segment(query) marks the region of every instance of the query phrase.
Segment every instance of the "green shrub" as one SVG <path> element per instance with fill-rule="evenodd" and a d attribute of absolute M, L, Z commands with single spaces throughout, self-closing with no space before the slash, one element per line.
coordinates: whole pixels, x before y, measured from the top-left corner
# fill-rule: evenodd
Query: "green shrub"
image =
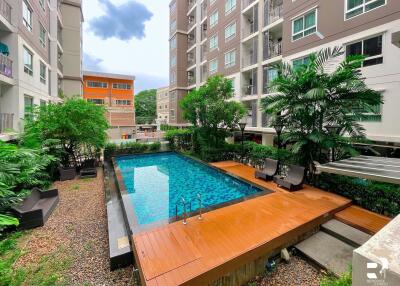
<path fill-rule="evenodd" d="M 120 155 L 133 154 L 137 154 L 144 153 L 148 151 L 155 152 L 159 151 L 161 148 L 161 143 L 159 142 L 155 142 L 151 144 L 134 142 L 128 142 L 119 144 L 111 143 L 107 143 L 104 150 L 104 159 L 107 160 L 111 158 L 113 156 Z"/>
<path fill-rule="evenodd" d="M 322 189 L 350 198 L 358 205 L 371 211 L 393 217 L 400 213 L 400 186 L 392 184 L 372 181 L 331 174 L 324 174 L 319 175 L 316 184 L 316 186 Z"/>
<path fill-rule="evenodd" d="M 225 144 L 224 146 L 219 148 L 211 147 L 204 146 L 201 148 L 200 157 L 203 161 L 210 162 L 224 161 L 229 160 L 233 160 L 238 152 L 238 148 L 240 147 L 236 144 Z"/>
<path fill-rule="evenodd" d="M 159 151 L 161 148 L 161 143 L 159 142 L 155 142 L 149 145 L 149 150 L 152 151 Z"/>
<path fill-rule="evenodd" d="M 320 282 L 320 286 L 351 286 L 352 284 L 352 272 L 350 271 L 348 271 L 338 278 L 336 277 L 327 277 L 323 278 Z"/>
<path fill-rule="evenodd" d="M 264 145 L 254 142 L 250 141 L 246 141 L 244 144 L 244 160 L 253 166 L 257 167 L 263 165 L 265 159 L 268 158 L 278 160 L 287 165 L 290 164 L 297 164 L 296 158 L 289 150 L 283 149 L 278 150 L 276 147 L 268 145 Z M 240 157 L 242 154 L 241 144 L 239 143 L 237 148 L 237 152 Z"/>
<path fill-rule="evenodd" d="M 171 150 L 190 150 L 192 147 L 192 140 L 193 130 L 191 129 L 171 129 L 166 132 L 165 137 L 166 140 L 169 141 L 169 146 Z"/>
<path fill-rule="evenodd" d="M 161 124 L 160 126 L 160 130 L 162 131 L 166 131 L 178 129 L 178 127 L 169 125 L 167 124 Z"/>

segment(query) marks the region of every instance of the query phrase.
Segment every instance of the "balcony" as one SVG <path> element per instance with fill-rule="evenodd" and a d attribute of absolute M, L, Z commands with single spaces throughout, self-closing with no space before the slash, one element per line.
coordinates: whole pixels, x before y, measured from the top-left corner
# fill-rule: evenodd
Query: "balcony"
<path fill-rule="evenodd" d="M 190 51 L 192 52 L 187 53 L 187 63 L 188 67 L 190 67 L 196 64 L 196 51 L 194 50 Z"/>
<path fill-rule="evenodd" d="M 187 37 L 188 45 L 188 49 L 191 49 L 196 43 L 196 35 L 194 30 L 192 33 L 188 34 L 188 39 Z"/>
<path fill-rule="evenodd" d="M 247 124 L 246 123 L 246 127 L 257 127 L 257 113 L 258 111 L 257 100 L 250 100 L 252 101 L 247 101 L 243 103 L 245 107 L 247 110 L 247 112 L 244 118 Z"/>
<path fill-rule="evenodd" d="M 208 47 L 207 43 L 206 43 L 202 45 L 201 48 L 200 54 L 201 60 L 201 62 L 203 62 L 207 60 Z"/>
<path fill-rule="evenodd" d="M 249 6 L 257 0 L 242 0 L 242 10 L 243 10 Z"/>
<path fill-rule="evenodd" d="M 13 67 L 13 61 L 7 56 L 3 54 L 0 54 L 0 74 L 1 74 L 7 77 L 12 78 L 13 76 L 12 65 Z"/>
<path fill-rule="evenodd" d="M 10 24 L 11 22 L 11 11 L 12 9 L 10 5 L 8 4 L 6 0 L 0 0 L 0 13 Z"/>
<path fill-rule="evenodd" d="M 268 25 L 272 23 L 273 23 L 278 20 L 282 17 L 283 5 L 280 5 L 273 8 L 268 15 L 268 19 L 267 20 Z"/>
<path fill-rule="evenodd" d="M 199 81 L 204 82 L 207 80 L 208 76 L 208 66 L 209 65 L 205 64 L 201 66 L 201 80 Z"/>
<path fill-rule="evenodd" d="M 201 5 L 201 21 L 202 21 L 206 18 L 207 14 L 207 1 L 203 1 L 203 3 Z"/>
<path fill-rule="evenodd" d="M 63 63 L 62 65 L 61 60 L 58 60 L 57 65 L 58 66 L 58 70 L 62 73 L 63 73 Z"/>
<path fill-rule="evenodd" d="M 8 130 L 12 130 L 13 128 L 13 124 L 14 114 L 6 113 L 0 113 L 0 133 L 3 133 L 7 131 Z"/>
<path fill-rule="evenodd" d="M 258 47 L 258 40 L 255 38 L 251 39 L 253 40 L 247 42 L 243 44 L 243 53 L 242 64 L 242 68 L 245 68 L 253 65 L 257 63 L 258 59 L 257 55 Z"/>
<path fill-rule="evenodd" d="M 282 55 L 282 42 L 270 42 L 268 48 L 268 59 L 269 59 Z"/>
<path fill-rule="evenodd" d="M 201 27 L 201 42 L 203 42 L 206 38 L 207 40 L 207 23 L 203 23 Z"/>
<path fill-rule="evenodd" d="M 188 13 L 196 4 L 196 0 L 188 0 Z"/>
<path fill-rule="evenodd" d="M 264 66 L 263 69 L 263 94 L 267 94 L 271 93 L 270 83 L 276 78 L 278 77 L 278 70 L 269 66 Z"/>
<path fill-rule="evenodd" d="M 191 15 L 189 15 L 188 18 L 188 25 L 187 27 L 188 31 L 191 30 L 192 27 L 196 24 L 196 20 L 195 16 Z"/>
<path fill-rule="evenodd" d="M 266 1 L 265 2 L 264 10 L 265 20 L 265 26 L 269 25 L 273 23 L 282 18 L 283 12 L 283 1 L 281 0 L 268 0 Z"/>
<path fill-rule="evenodd" d="M 243 86 L 242 87 L 242 95 L 244 96 L 248 96 L 257 95 L 257 68 L 255 68 L 253 69 L 242 73 Z"/>
<path fill-rule="evenodd" d="M 243 24 L 242 31 L 242 38 L 245 38 L 257 32 L 259 28 L 258 27 L 258 5 L 256 5 L 250 9 L 243 14 L 243 19 L 242 26 Z"/>
<path fill-rule="evenodd" d="M 190 86 L 196 84 L 196 81 L 195 70 L 190 70 L 192 71 L 188 71 L 187 76 L 188 82 L 188 86 Z"/>

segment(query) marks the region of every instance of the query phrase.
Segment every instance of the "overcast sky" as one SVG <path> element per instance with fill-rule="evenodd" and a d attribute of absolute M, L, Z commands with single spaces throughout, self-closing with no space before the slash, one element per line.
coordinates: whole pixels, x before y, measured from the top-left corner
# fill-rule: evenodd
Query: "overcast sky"
<path fill-rule="evenodd" d="M 169 48 L 168 43 L 169 27 L 169 9 L 167 0 L 83 0 L 83 7 L 84 19 L 83 30 L 84 70 L 127 74 L 136 76 L 136 93 L 144 89 L 161 87 L 168 85 Z"/>

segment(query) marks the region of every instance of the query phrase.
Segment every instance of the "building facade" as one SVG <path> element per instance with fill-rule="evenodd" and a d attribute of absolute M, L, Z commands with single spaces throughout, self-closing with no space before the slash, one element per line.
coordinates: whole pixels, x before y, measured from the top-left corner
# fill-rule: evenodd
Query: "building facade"
<path fill-rule="evenodd" d="M 80 31 L 83 19 L 80 0 L 57 0 L 0 0 L 0 121 L 0 134 L 4 134 L 8 130 L 13 130 L 17 132 L 22 131 L 25 114 L 34 105 L 39 105 L 60 101 L 59 95 L 64 83 L 64 75 L 63 66 L 66 61 L 74 67 L 65 72 L 77 75 L 74 89 L 69 89 L 67 95 L 81 95 L 82 77 L 78 77 L 81 73 L 81 33 L 76 34 L 74 38 L 68 36 L 65 47 L 63 38 L 67 32 L 63 30 L 68 28 L 68 22 L 73 21 L 73 25 Z M 80 16 L 70 20 L 69 13 L 62 13 L 71 8 Z M 67 55 L 72 52 L 71 46 L 75 46 L 76 57 L 72 58 Z"/>
<path fill-rule="evenodd" d="M 294 1 L 272 0 L 172 0 L 170 4 L 170 114 L 176 115 L 176 123 L 183 122 L 176 102 L 189 91 L 202 85 L 209 75 L 220 74 L 232 79 L 235 91 L 235 100 L 241 101 L 248 108 L 246 132 L 256 134 L 264 144 L 271 144 L 274 131 L 268 124 L 268 118 L 259 108 L 261 99 L 271 95 L 268 83 L 278 75 L 272 65 L 283 61 L 295 66 L 307 62 L 309 55 L 327 47 L 342 46 L 347 54 L 364 54 L 368 56 L 362 68 L 362 72 L 369 87 L 381 92 L 385 103 L 381 106 L 362 123 L 366 129 L 367 138 L 381 142 L 400 142 L 400 126 L 392 124 L 400 119 L 395 110 L 400 104 L 398 93 L 400 86 L 400 1 L 388 0 L 353 1 L 345 0 L 326 1 L 318 0 L 298 0 Z"/>
<path fill-rule="evenodd" d="M 83 91 L 83 98 L 88 101 L 105 106 L 107 111 L 105 115 L 111 128 L 132 127 L 135 125 L 134 98 L 134 83 L 135 77 L 133 76 L 85 71 L 84 70 L 83 75 L 84 86 Z"/>
<path fill-rule="evenodd" d="M 169 102 L 169 87 L 165 87 L 157 89 L 156 99 L 157 117 L 156 121 L 160 124 L 168 124 L 169 122 L 169 115 L 170 111 Z"/>

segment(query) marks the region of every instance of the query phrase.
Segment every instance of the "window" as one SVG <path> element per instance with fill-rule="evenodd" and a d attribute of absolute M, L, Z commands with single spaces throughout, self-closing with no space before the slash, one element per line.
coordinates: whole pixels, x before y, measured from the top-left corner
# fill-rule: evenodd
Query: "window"
<path fill-rule="evenodd" d="M 216 59 L 214 59 L 210 61 L 209 66 L 209 70 L 210 74 L 213 74 L 217 72 L 218 68 L 218 60 Z"/>
<path fill-rule="evenodd" d="M 170 115 L 171 119 L 175 119 L 175 110 L 173 109 L 170 110 Z"/>
<path fill-rule="evenodd" d="M 170 66 L 172 67 L 176 66 L 176 56 L 172 56 L 170 62 Z"/>
<path fill-rule="evenodd" d="M 87 99 L 87 101 L 95 104 L 103 105 L 104 103 L 104 99 Z"/>
<path fill-rule="evenodd" d="M 355 116 L 357 121 L 366 122 L 380 122 L 382 118 L 382 106 L 381 104 L 377 104 L 379 105 L 372 106 L 368 109 L 364 108 L 357 109 L 353 109 L 353 113 L 359 113 Z"/>
<path fill-rule="evenodd" d="M 45 0 L 39 0 L 39 3 L 41 7 L 43 10 L 44 12 L 45 10 Z"/>
<path fill-rule="evenodd" d="M 40 106 L 46 106 L 47 104 L 47 102 L 46 101 L 41 99 L 40 102 Z"/>
<path fill-rule="evenodd" d="M 46 65 L 42 62 L 40 62 L 40 81 L 44 84 L 46 84 L 46 72 L 47 68 Z"/>
<path fill-rule="evenodd" d="M 276 79 L 278 76 L 278 70 L 274 68 L 268 68 L 267 74 L 268 76 L 268 81 L 269 83 Z"/>
<path fill-rule="evenodd" d="M 236 7 L 236 0 L 226 0 L 225 5 L 225 14 L 228 14 L 233 11 Z"/>
<path fill-rule="evenodd" d="M 87 87 L 94 88 L 108 88 L 108 84 L 105 82 L 89 81 L 87 81 Z"/>
<path fill-rule="evenodd" d="M 172 4 L 171 2 L 170 9 L 170 13 L 175 13 L 176 11 L 176 6 L 177 8 L 176 3 L 176 2 L 175 0 Z"/>
<path fill-rule="evenodd" d="M 131 105 L 131 101 L 129 100 L 115 100 L 115 104 L 118 105 Z"/>
<path fill-rule="evenodd" d="M 317 12 L 314 10 L 292 21 L 292 40 L 294 41 L 315 33 L 317 31 L 316 16 Z"/>
<path fill-rule="evenodd" d="M 131 89 L 131 85 L 127 83 L 113 83 L 112 88 L 114 89 L 129 90 Z"/>
<path fill-rule="evenodd" d="M 308 65 L 310 61 L 310 57 L 308 56 L 303 57 L 298 59 L 296 59 L 292 61 L 293 69 L 296 69 L 304 65 Z"/>
<path fill-rule="evenodd" d="M 236 22 L 229 25 L 225 28 L 225 42 L 226 42 L 235 37 L 236 33 L 236 23 Z"/>
<path fill-rule="evenodd" d="M 24 1 L 23 2 L 23 23 L 26 28 L 30 31 L 32 31 L 32 10 L 28 4 Z"/>
<path fill-rule="evenodd" d="M 170 82 L 171 84 L 175 84 L 176 82 L 176 73 L 174 70 L 172 73 L 171 71 L 170 78 Z"/>
<path fill-rule="evenodd" d="M 383 63 L 382 48 L 382 35 L 378 36 L 367 39 L 347 45 L 346 48 L 346 56 L 353 55 L 364 55 L 367 57 L 364 61 L 362 65 L 364 67 L 375 65 Z"/>
<path fill-rule="evenodd" d="M 24 111 L 25 117 L 30 117 L 32 115 L 33 101 L 33 97 L 26 95 L 24 97 Z"/>
<path fill-rule="evenodd" d="M 24 48 L 24 72 L 30 75 L 31 77 L 33 74 L 33 63 L 32 65 L 33 60 L 33 56 L 31 52 L 25 47 Z"/>
<path fill-rule="evenodd" d="M 218 48 L 218 35 L 215 35 L 211 37 L 210 40 L 210 51 L 214 50 L 214 49 Z"/>
<path fill-rule="evenodd" d="M 41 46 L 45 48 L 46 46 L 46 31 L 44 27 L 41 23 L 39 23 L 40 27 L 39 35 L 39 39 Z"/>
<path fill-rule="evenodd" d="M 345 17 L 346 19 L 350 19 L 354 17 L 370 11 L 372 10 L 380 7 L 386 5 L 386 0 L 346 0 L 346 6 Z"/>
<path fill-rule="evenodd" d="M 210 17 L 210 28 L 211 28 L 218 24 L 218 11 L 216 11 L 212 13 Z"/>
<path fill-rule="evenodd" d="M 176 20 L 173 20 L 170 24 L 170 33 L 174 33 L 175 32 L 177 27 L 177 23 Z"/>
<path fill-rule="evenodd" d="M 171 39 L 170 44 L 170 49 L 172 50 L 176 48 L 177 40 L 176 41 L 176 36 L 175 36 Z"/>
<path fill-rule="evenodd" d="M 234 50 L 226 53 L 225 54 L 225 68 L 227 68 L 235 66 L 236 58 L 236 51 Z"/>

